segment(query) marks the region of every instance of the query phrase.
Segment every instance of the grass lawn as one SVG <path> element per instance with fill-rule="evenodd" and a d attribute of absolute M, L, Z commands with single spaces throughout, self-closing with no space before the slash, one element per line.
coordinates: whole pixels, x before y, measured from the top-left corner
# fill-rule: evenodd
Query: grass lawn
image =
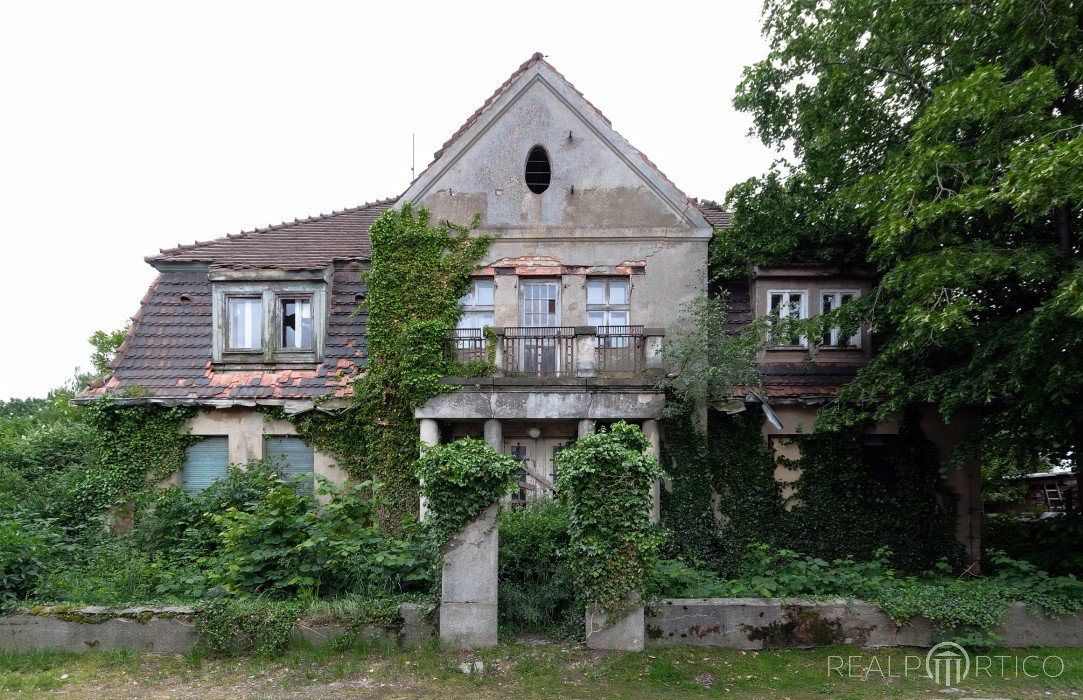
<path fill-rule="evenodd" d="M 1032 658 L 1025 669 L 1039 677 L 1029 677 L 1010 660 L 992 660 L 991 670 L 947 690 L 911 670 L 909 677 L 887 677 L 889 672 L 901 676 L 909 654 L 911 667 L 924 660 L 925 650 L 871 651 L 853 648 L 748 652 L 726 649 L 650 649 L 643 654 L 605 653 L 554 644 L 530 646 L 506 645 L 482 652 L 459 652 L 432 648 L 394 650 L 357 646 L 345 650 L 296 648 L 275 658 L 214 659 L 198 655 L 158 656 L 123 653 L 90 653 L 82 655 L 51 653 L 0 654 L 0 697 L 147 698 L 276 698 L 315 697 L 325 700 L 356 697 L 465 699 L 470 698 L 662 698 L 672 699 L 705 697 L 794 699 L 828 696 L 839 698 L 917 697 L 924 698 L 1024 698 L 1083 697 L 1083 649 L 1014 650 L 989 653 Z M 1053 678 L 1041 674 L 1041 659 L 1052 656 L 1063 659 L 1063 671 Z M 478 661 L 485 665 L 482 673 L 466 675 L 457 666 Z M 1045 667 L 1053 675 L 1062 670 L 1059 662 L 1050 660 Z"/>

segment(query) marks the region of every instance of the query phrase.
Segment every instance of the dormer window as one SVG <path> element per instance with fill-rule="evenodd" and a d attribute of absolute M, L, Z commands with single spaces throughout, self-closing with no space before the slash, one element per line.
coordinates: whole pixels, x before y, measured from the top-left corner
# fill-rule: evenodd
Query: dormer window
<path fill-rule="evenodd" d="M 313 346 L 313 324 L 312 299 L 308 298 L 279 298 L 279 315 L 281 348 L 290 350 L 311 350 Z"/>
<path fill-rule="evenodd" d="M 806 338 L 795 334 L 786 328 L 786 324 L 780 322 L 786 320 L 793 322 L 808 318 L 806 290 L 769 290 L 768 295 L 769 308 L 768 313 L 772 318 L 772 328 L 770 332 L 770 347 L 774 349 L 804 349 L 807 344 Z"/>
<path fill-rule="evenodd" d="M 232 351 L 260 351 L 263 345 L 262 341 L 263 333 L 262 327 L 263 319 L 262 296 L 229 296 L 228 301 L 228 349 Z"/>
<path fill-rule="evenodd" d="M 531 149 L 528 155 L 525 171 L 525 180 L 530 191 L 536 194 L 541 194 L 547 190 L 551 181 L 551 167 L 549 158 L 544 148 L 536 146 Z"/>
<path fill-rule="evenodd" d="M 253 282 L 214 281 L 213 304 L 213 361 L 217 363 L 236 363 L 313 364 L 322 360 L 325 330 L 327 284 L 322 279 L 317 281 L 283 281 Z"/>
<path fill-rule="evenodd" d="M 822 346 L 826 348 L 846 349 L 845 348 L 855 349 L 860 347 L 860 332 L 849 336 L 843 335 L 839 327 L 834 327 L 825 332 L 822 338 Z M 825 314 L 835 310 L 859 296 L 858 292 L 853 290 L 845 291 L 825 291 L 821 293 L 821 313 Z"/>

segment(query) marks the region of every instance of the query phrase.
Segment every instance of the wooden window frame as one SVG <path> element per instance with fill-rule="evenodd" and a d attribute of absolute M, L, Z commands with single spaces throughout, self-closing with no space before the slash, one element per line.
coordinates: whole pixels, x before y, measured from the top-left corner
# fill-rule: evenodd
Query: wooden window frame
<path fill-rule="evenodd" d="M 322 281 L 277 281 L 269 282 L 214 282 L 212 290 L 212 322 L 213 326 L 212 359 L 215 364 L 253 364 L 312 365 L 323 361 L 327 330 L 327 308 L 328 284 Z M 229 315 L 228 304 L 230 298 L 261 298 L 263 307 L 262 346 L 259 350 L 233 349 L 228 347 L 229 333 Z M 282 348 L 280 343 L 281 335 L 280 300 L 290 298 L 311 300 L 313 323 L 313 340 L 311 349 Z"/>
<path fill-rule="evenodd" d="M 839 345 L 840 330 L 837 326 L 832 328 L 827 332 L 832 342 L 828 344 L 820 344 L 820 350 L 837 351 L 853 351 L 862 349 L 862 329 L 860 329 L 851 337 L 854 341 L 854 345 Z M 825 313 L 824 306 L 824 297 L 830 295 L 840 302 L 834 308 L 841 306 L 841 295 L 851 295 L 853 300 L 861 296 L 861 292 L 856 289 L 826 288 L 819 291 L 820 314 Z"/>
<path fill-rule="evenodd" d="M 589 324 L 590 312 L 604 313 L 605 324 L 599 324 L 604 327 L 611 326 L 627 327 L 632 325 L 631 308 L 631 298 L 632 284 L 630 279 L 626 276 L 593 276 L 587 278 L 585 285 L 587 302 L 585 306 L 587 315 L 588 325 L 597 325 Z M 626 286 L 626 302 L 622 304 L 610 304 L 610 283 L 615 281 L 624 282 Z M 589 303 L 589 287 L 592 282 L 603 282 L 605 286 L 605 303 Z M 627 322 L 622 324 L 611 324 L 611 312 L 625 312 L 627 316 Z"/>
<path fill-rule="evenodd" d="M 496 291 L 495 278 L 491 277 L 479 277 L 471 279 L 471 290 L 469 293 L 475 301 L 477 298 L 476 285 L 480 282 L 486 282 L 492 285 L 493 289 L 493 304 L 483 305 L 476 304 L 468 305 L 464 302 L 457 328 L 464 329 L 479 329 L 484 327 L 476 325 L 463 326 L 463 322 L 468 318 L 475 317 L 479 314 L 485 313 L 489 313 L 493 315 L 495 322 L 495 297 Z"/>
<path fill-rule="evenodd" d="M 805 288 L 776 288 L 766 290 L 765 301 L 765 310 L 767 315 L 774 315 L 771 305 L 772 296 L 776 294 L 799 295 L 800 303 L 798 320 L 804 320 L 808 318 L 808 304 L 809 290 Z M 771 351 L 800 351 L 808 349 L 809 344 L 807 336 L 800 336 L 797 344 L 779 344 L 775 342 L 773 329 L 769 329 L 768 334 L 768 342 L 767 349 Z"/>
<path fill-rule="evenodd" d="M 562 327 L 562 302 L 563 286 L 561 278 L 539 277 L 531 277 L 520 280 L 518 293 L 519 303 L 518 318 L 520 327 L 538 327 L 557 328 Z M 556 290 L 554 302 L 555 323 L 551 326 L 529 326 L 526 321 L 526 304 L 525 291 L 527 286 L 533 284 L 553 284 Z"/>

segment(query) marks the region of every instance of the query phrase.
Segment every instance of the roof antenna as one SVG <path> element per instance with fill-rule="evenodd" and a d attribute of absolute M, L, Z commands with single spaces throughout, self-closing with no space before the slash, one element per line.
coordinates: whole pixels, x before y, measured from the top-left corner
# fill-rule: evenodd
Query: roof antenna
<path fill-rule="evenodd" d="M 416 148 L 415 141 L 415 135 L 416 134 L 412 133 L 411 138 L 411 182 L 416 179 L 415 170 Z"/>

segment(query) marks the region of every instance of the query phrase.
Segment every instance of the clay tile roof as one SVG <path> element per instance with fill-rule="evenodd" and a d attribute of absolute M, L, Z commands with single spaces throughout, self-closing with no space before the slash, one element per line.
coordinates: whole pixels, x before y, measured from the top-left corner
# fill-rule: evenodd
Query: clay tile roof
<path fill-rule="evenodd" d="M 111 365 L 112 373 L 93 384 L 77 398 L 85 402 L 110 392 L 121 396 L 138 389 L 138 396 L 154 401 L 207 403 L 245 401 L 308 401 L 325 396 L 340 398 L 350 396 L 353 383 L 367 360 L 366 328 L 367 312 L 356 313 L 359 299 L 366 289 L 359 270 L 335 270 L 329 299 L 327 332 L 323 360 L 320 364 L 275 367 L 256 363 L 249 365 L 213 365 L 212 294 L 208 271 L 168 271 L 160 273 L 141 303 L 128 334 Z"/>
<path fill-rule="evenodd" d="M 234 268 L 295 269 L 322 269 L 330 266 L 334 260 L 368 260 L 371 255 L 369 228 L 376 219 L 396 202 L 397 198 L 388 198 L 352 208 L 261 228 L 208 241 L 163 250 L 157 255 L 147 257 L 146 261 L 152 264 L 159 262 L 205 262 L 215 267 Z"/>
<path fill-rule="evenodd" d="M 694 199 L 690 202 L 698 208 L 710 225 L 716 229 L 724 229 L 731 227 L 731 213 L 722 208 L 718 203 L 710 200 L 698 200 Z"/>

